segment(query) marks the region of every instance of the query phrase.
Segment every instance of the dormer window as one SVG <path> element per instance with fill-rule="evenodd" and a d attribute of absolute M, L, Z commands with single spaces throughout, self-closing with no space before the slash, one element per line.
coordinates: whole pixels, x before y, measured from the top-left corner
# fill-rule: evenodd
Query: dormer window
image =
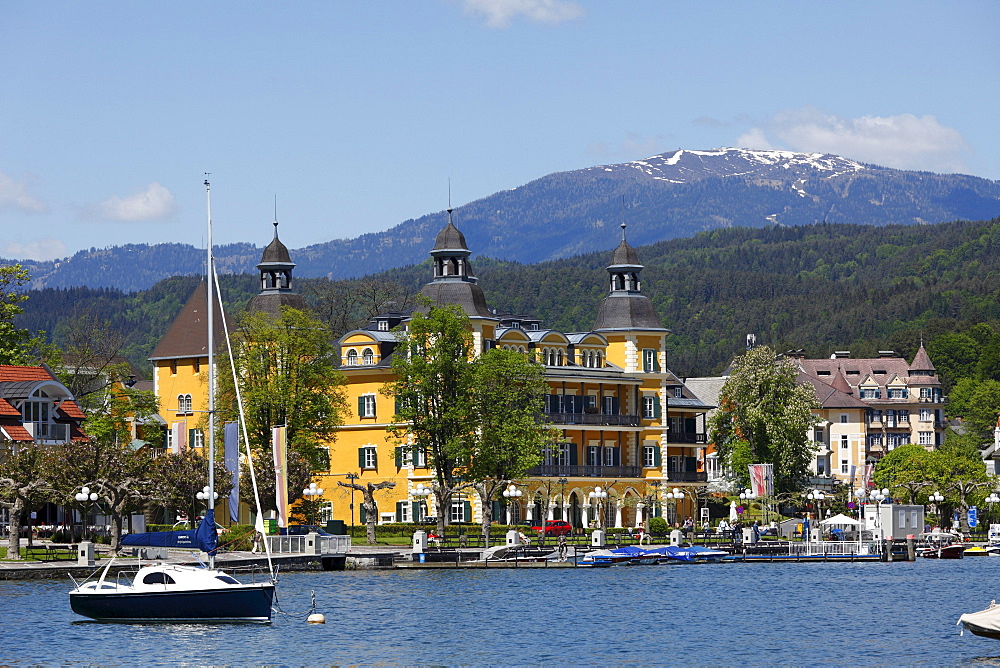
<path fill-rule="evenodd" d="M 351 349 L 347 352 L 346 359 L 346 364 L 349 366 L 358 366 L 358 354 L 355 349 Z"/>
<path fill-rule="evenodd" d="M 369 366 L 374 364 L 374 355 L 372 349 L 366 348 L 363 353 L 363 364 Z"/>
<path fill-rule="evenodd" d="M 50 420 L 51 414 L 52 400 L 40 389 L 33 392 L 28 400 L 23 403 L 22 408 L 23 422 L 43 423 Z"/>
<path fill-rule="evenodd" d="M 377 331 L 389 331 L 389 322 L 386 320 L 377 320 Z"/>

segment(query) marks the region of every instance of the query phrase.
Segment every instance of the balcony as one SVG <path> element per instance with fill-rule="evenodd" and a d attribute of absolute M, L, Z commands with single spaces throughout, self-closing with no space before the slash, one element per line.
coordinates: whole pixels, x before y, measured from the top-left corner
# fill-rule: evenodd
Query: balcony
<path fill-rule="evenodd" d="M 703 433 L 689 432 L 674 432 L 672 431 L 668 433 L 668 442 L 673 443 L 698 444 L 703 444 L 707 443 L 707 434 Z"/>
<path fill-rule="evenodd" d="M 679 472 L 673 471 L 667 473 L 666 476 L 668 482 L 707 482 L 708 478 L 707 472 Z"/>
<path fill-rule="evenodd" d="M 527 477 L 591 477 L 614 478 L 637 478 L 642 477 L 642 467 L 630 466 L 602 466 L 580 465 L 560 465 L 555 464 L 535 466 L 527 471 Z"/>
<path fill-rule="evenodd" d="M 70 425 L 66 424 L 38 422 L 26 422 L 22 424 L 36 443 L 64 443 L 69 441 L 70 435 Z"/>
<path fill-rule="evenodd" d="M 562 413 L 546 412 L 545 417 L 554 424 L 609 426 L 619 426 L 638 427 L 640 418 L 636 415 L 621 415 L 586 413 Z"/>

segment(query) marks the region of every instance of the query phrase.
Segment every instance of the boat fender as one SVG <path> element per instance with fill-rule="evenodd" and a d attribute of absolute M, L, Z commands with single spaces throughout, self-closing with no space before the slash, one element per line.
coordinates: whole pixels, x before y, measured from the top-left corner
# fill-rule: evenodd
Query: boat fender
<path fill-rule="evenodd" d="M 313 613 L 307 618 L 307 622 L 313 624 L 325 624 L 325 616 L 321 613 Z"/>

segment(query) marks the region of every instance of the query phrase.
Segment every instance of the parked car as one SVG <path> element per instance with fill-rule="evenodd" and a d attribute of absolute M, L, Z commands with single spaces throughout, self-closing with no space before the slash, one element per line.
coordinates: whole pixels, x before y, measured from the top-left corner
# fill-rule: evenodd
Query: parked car
<path fill-rule="evenodd" d="M 567 535 L 572 532 L 572 527 L 569 522 L 562 520 L 550 520 L 545 522 L 545 526 L 536 526 L 532 527 L 533 530 L 540 533 L 544 533 L 545 536 L 554 536 Z"/>
<path fill-rule="evenodd" d="M 279 535 L 305 535 L 314 532 L 322 536 L 327 536 L 332 535 L 317 525 L 291 525 L 287 527 L 279 529 Z"/>

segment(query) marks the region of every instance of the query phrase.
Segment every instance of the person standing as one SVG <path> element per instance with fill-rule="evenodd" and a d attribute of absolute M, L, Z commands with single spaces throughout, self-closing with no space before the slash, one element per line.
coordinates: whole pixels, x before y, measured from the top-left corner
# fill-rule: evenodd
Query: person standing
<path fill-rule="evenodd" d="M 560 562 L 565 562 L 567 553 L 567 539 L 565 534 L 561 534 L 558 539 L 558 558 Z"/>
<path fill-rule="evenodd" d="M 760 536 L 760 531 L 759 524 L 757 520 L 755 520 L 752 527 L 753 533 L 752 543 L 755 545 L 758 543 Z"/>

